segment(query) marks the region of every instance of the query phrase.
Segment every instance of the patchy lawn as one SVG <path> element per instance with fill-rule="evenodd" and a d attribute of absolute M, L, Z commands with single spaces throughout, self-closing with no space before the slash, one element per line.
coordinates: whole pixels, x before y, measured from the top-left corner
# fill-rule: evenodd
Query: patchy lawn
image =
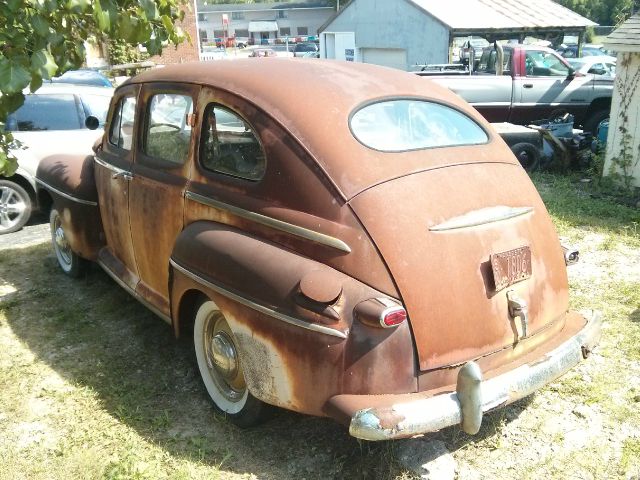
<path fill-rule="evenodd" d="M 125 293 L 97 268 L 80 282 L 65 277 L 58 269 L 48 243 L 30 244 L 23 248 L 5 242 L 0 247 L 0 473 L 0 479 L 99 478 L 114 479 L 201 478 L 240 479 L 411 478 L 396 462 L 394 452 L 401 442 L 366 443 L 350 438 L 344 428 L 330 421 L 282 411 L 260 428 L 243 432 L 213 414 L 195 367 L 189 339 L 175 341 L 170 328 Z M 582 365 L 539 393 L 486 417 L 480 434 L 472 438 L 454 427 L 430 436 L 445 442 L 457 464 L 458 479 L 627 478 L 640 475 L 640 211 L 586 195 L 563 176 L 539 175 L 533 177 L 554 219 L 560 235 L 581 249 L 581 263 L 569 268 L 573 309 L 595 308 L 604 311 L 606 322 L 601 348 Z"/>

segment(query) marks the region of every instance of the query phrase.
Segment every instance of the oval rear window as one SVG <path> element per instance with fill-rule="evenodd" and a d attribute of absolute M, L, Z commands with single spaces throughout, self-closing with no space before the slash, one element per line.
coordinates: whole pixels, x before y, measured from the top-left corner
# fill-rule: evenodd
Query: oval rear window
<path fill-rule="evenodd" d="M 383 101 L 363 107 L 352 116 L 350 123 L 351 130 L 356 139 L 369 148 L 386 152 L 397 152 L 438 147 L 480 144 L 488 142 L 488 135 L 476 122 L 461 112 L 441 104 L 420 100 L 398 99 Z"/>

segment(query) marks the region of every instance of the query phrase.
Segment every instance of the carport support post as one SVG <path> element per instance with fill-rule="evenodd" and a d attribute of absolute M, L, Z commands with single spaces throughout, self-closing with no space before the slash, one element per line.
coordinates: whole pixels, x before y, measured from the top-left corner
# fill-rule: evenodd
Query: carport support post
<path fill-rule="evenodd" d="M 586 32 L 586 30 L 582 30 L 579 34 L 578 41 L 578 45 L 577 56 L 578 58 L 582 57 L 582 49 L 585 38 Z"/>

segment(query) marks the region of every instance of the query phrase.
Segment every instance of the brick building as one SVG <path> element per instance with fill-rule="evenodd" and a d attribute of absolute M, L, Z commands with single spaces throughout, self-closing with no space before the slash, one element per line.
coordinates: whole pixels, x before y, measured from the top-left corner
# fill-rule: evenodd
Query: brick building
<path fill-rule="evenodd" d="M 163 49 L 162 55 L 152 57 L 149 59 L 157 64 L 173 64 L 199 60 L 199 56 L 197 44 L 197 27 L 195 10 L 192 2 L 191 8 L 186 10 L 184 20 L 177 25 L 191 37 L 191 42 L 186 41 L 177 47 L 172 46 L 168 46 Z"/>

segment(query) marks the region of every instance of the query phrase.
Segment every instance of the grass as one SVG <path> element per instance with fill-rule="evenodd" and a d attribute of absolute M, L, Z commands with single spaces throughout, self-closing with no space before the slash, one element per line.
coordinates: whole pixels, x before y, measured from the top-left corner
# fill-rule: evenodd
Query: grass
<path fill-rule="evenodd" d="M 367 443 L 350 438 L 344 428 L 330 421 L 281 411 L 267 424 L 249 431 L 238 430 L 213 413 L 199 380 L 188 339 L 175 341 L 170 329 L 97 270 L 77 282 L 59 273 L 47 244 L 19 249 L 0 250 L 0 454 L 0 479 L 269 479 L 305 478 L 404 479 L 416 478 L 397 463 L 397 442 Z M 485 417 L 480 433 L 472 438 L 454 427 L 431 436 L 445 442 L 457 462 L 457 479 L 498 478 L 627 478 L 640 472 L 640 211 L 604 198 L 593 198 L 570 178 L 540 173 L 533 178 L 547 205 L 560 235 L 580 247 L 582 261 L 569 269 L 572 309 L 596 308 L 604 312 L 606 323 L 601 347 L 586 362 L 540 392 Z"/>

